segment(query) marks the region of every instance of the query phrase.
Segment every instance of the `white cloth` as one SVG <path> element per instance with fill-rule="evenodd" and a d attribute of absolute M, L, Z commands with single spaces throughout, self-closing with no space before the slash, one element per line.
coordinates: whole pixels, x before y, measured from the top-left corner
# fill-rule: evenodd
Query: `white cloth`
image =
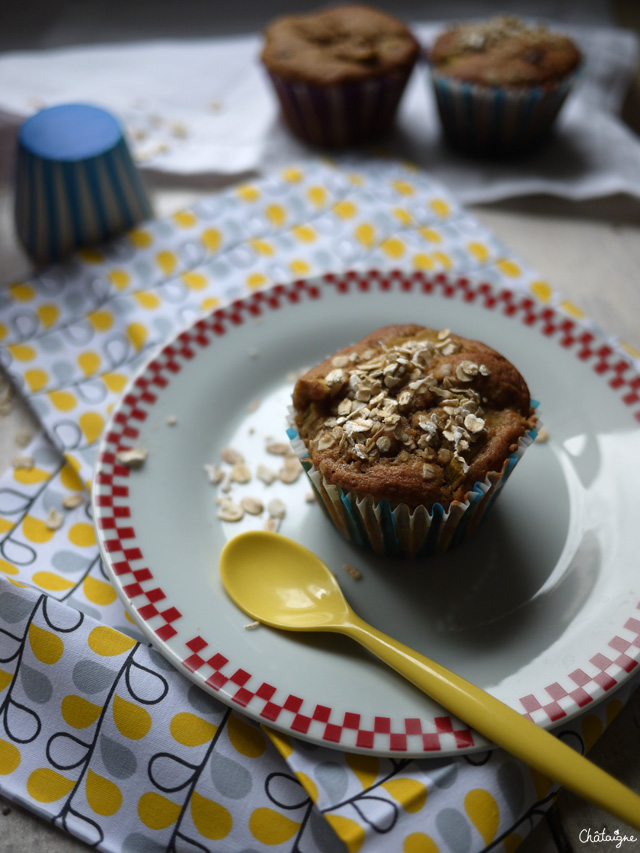
<path fill-rule="evenodd" d="M 122 45 L 90 46 L 31 52 L 11 52 L 0 57 L 0 126 L 14 128 L 36 109 L 62 102 L 83 101 L 99 104 L 118 115 L 127 129 L 134 153 L 141 168 L 179 176 L 208 175 L 227 183 L 247 173 L 260 173 L 313 153 L 289 135 L 279 119 L 277 102 L 259 61 L 260 37 L 247 36 L 209 40 L 148 42 Z M 420 65 L 413 75 L 401 106 L 397 131 L 389 146 L 390 153 L 410 159 L 447 184 L 460 200 L 471 203 L 542 192 L 579 199 L 619 192 L 640 196 L 640 139 L 619 119 L 620 109 L 638 58 L 638 41 L 632 33 L 613 28 L 566 27 L 581 47 L 586 59 L 583 73 L 560 118 L 556 137 L 532 156 L 509 163 L 483 163 L 453 154 L 441 142 L 439 124 L 426 69 Z M 426 45 L 432 39 L 438 25 L 415 25 L 415 30 Z"/>

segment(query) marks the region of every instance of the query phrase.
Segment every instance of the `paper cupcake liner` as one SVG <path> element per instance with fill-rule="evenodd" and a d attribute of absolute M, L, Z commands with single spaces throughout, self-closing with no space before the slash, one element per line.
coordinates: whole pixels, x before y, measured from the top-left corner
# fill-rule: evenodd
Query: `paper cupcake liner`
<path fill-rule="evenodd" d="M 475 483 L 463 501 L 455 501 L 445 510 L 439 503 L 428 509 L 423 506 L 412 508 L 405 504 L 393 504 L 388 501 L 359 496 L 330 483 L 314 466 L 304 443 L 293 425 L 287 431 L 292 446 L 302 465 L 322 509 L 332 524 L 347 541 L 381 555 L 412 558 L 433 556 L 442 553 L 467 539 L 485 518 L 526 449 L 536 437 L 540 426 L 539 422 L 522 436 L 515 451 L 505 461 L 501 471 L 489 473 L 484 481 Z"/>
<path fill-rule="evenodd" d="M 483 86 L 455 80 L 432 69 L 431 76 L 442 127 L 447 139 L 452 146 L 463 151 L 488 155 L 516 154 L 530 149 L 544 138 L 552 126 L 574 83 L 576 75 L 572 74 L 551 89 L 537 88 L 522 90 Z"/>
<path fill-rule="evenodd" d="M 62 260 L 77 248 L 94 245 L 129 229 L 139 222 L 151 218 L 152 210 L 142 181 L 118 121 L 102 109 L 86 104 L 64 104 L 41 111 L 25 122 L 19 134 L 16 162 L 15 221 L 17 234 L 28 255 L 39 265 Z M 83 153 L 69 152 L 66 137 L 86 140 Z"/>
<path fill-rule="evenodd" d="M 283 116 L 290 129 L 296 136 L 309 143 L 325 148 L 340 149 L 375 141 L 391 129 L 404 90 L 412 69 L 405 72 L 369 80 L 348 82 L 340 84 L 322 85 L 288 81 L 268 71 L 281 107 Z"/>

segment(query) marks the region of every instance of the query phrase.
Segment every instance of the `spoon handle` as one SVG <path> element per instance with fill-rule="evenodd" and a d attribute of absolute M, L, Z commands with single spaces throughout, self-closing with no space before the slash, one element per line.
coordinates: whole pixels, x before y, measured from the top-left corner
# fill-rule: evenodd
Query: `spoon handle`
<path fill-rule="evenodd" d="M 430 697 L 494 743 L 540 772 L 631 825 L 640 830 L 640 797 L 631 790 L 560 740 L 488 693 L 440 665 L 381 632 L 351 612 L 349 622 L 337 629 L 351 637 L 402 675 Z"/>

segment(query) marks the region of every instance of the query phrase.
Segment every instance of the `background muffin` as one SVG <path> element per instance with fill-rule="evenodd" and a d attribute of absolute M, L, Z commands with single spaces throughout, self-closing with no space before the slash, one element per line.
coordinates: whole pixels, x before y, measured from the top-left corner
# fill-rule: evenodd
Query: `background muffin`
<path fill-rule="evenodd" d="M 497 17 L 485 21 L 454 26 L 442 33 L 430 49 L 429 60 L 437 104 L 445 136 L 454 147 L 470 152 L 495 155 L 512 154 L 531 149 L 547 135 L 573 84 L 581 59 L 580 51 L 567 36 L 549 30 L 542 26 L 530 26 L 515 18 Z"/>
<path fill-rule="evenodd" d="M 342 148 L 375 141 L 390 130 L 402 95 L 420 51 L 418 42 L 404 24 L 387 14 L 366 6 L 355 5 L 330 8 L 306 15 L 282 17 L 267 26 L 261 59 L 274 86 L 287 125 L 296 136 L 314 145 L 331 148 Z"/>
<path fill-rule="evenodd" d="M 346 538 L 380 553 L 396 553 L 408 556 L 438 553 L 469 535 L 496 496 L 516 462 L 534 436 L 535 417 L 527 384 L 509 360 L 482 343 L 413 324 L 381 328 L 313 368 L 297 381 L 293 396 L 293 444 L 330 519 Z"/>

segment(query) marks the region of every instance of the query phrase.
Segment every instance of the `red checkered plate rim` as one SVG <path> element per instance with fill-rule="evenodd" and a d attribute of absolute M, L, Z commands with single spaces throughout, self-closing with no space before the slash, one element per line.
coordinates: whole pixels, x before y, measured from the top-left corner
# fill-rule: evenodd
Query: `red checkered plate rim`
<path fill-rule="evenodd" d="M 590 328 L 521 292 L 502 290 L 480 280 L 414 273 L 368 271 L 325 276 L 265 290 L 213 312 L 173 339 L 141 369 L 116 407 L 100 444 L 92 499 L 103 562 L 132 617 L 156 649 L 199 686 L 256 721 L 312 742 L 352 751 L 413 756 L 458 753 L 487 747 L 481 737 L 343 637 L 281 633 L 262 626 L 252 629 L 222 590 L 216 560 L 226 540 L 241 530 L 264 526 L 265 512 L 232 525 L 217 518 L 219 489 L 208 482 L 202 466 L 217 462 L 225 445 L 242 450 L 253 475 L 249 483 L 233 483 L 232 497 L 281 498 L 288 508 L 280 531 L 310 547 L 333 568 L 355 609 L 377 626 L 465 676 L 547 729 L 576 716 L 629 680 L 640 660 L 640 584 L 636 570 L 638 535 L 634 521 L 635 489 L 639 474 L 640 378 L 626 357 Z M 345 543 L 306 496 L 306 482 L 265 484 L 254 476 L 258 464 L 280 464 L 266 449 L 269 440 L 285 441 L 285 416 L 294 372 L 387 323 L 411 321 L 488 342 L 517 364 L 538 400 L 550 440 L 530 446 L 482 529 L 448 555 L 417 563 L 377 559 Z M 149 451 L 145 464 L 135 471 L 117 462 L 116 453 L 138 445 Z M 362 576 L 357 582 L 343 568 L 356 565 Z"/>

